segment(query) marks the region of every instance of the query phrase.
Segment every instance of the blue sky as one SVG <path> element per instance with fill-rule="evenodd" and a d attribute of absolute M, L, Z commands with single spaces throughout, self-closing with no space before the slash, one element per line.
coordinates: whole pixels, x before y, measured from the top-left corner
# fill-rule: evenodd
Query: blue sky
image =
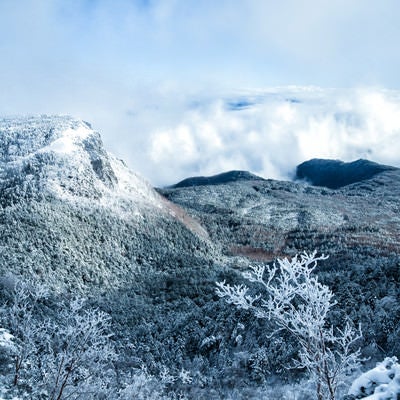
<path fill-rule="evenodd" d="M 400 41 L 399 4 L 396 0 L 198 0 L 18 0 L 0 0 L 0 114 L 55 113 L 71 114 L 90 121 L 101 132 L 107 147 L 128 161 L 132 168 L 142 173 L 155 183 L 159 184 L 204 170 L 194 159 L 190 166 L 177 166 L 164 177 L 156 172 L 164 166 L 151 159 L 152 138 L 161 130 L 174 130 L 193 113 L 192 105 L 203 102 L 209 104 L 238 93 L 289 85 L 346 88 L 400 89 L 400 53 L 397 46 Z M 203 109 L 201 119 L 212 120 L 205 112 L 211 107 Z M 243 157 L 235 152 L 233 159 Z M 265 168 L 257 172 L 269 173 Z M 248 133 L 244 127 L 242 134 Z"/>

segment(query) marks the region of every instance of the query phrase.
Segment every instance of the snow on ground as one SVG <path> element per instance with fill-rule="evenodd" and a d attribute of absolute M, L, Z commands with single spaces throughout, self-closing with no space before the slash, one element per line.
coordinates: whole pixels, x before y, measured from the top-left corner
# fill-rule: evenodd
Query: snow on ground
<path fill-rule="evenodd" d="M 69 155 L 75 152 L 79 151 L 78 144 L 88 137 L 93 131 L 85 125 L 82 125 L 75 129 L 69 128 L 63 131 L 60 137 L 51 142 L 49 145 L 39 150 L 41 152 L 46 152 L 50 151 L 62 154 Z"/>
<path fill-rule="evenodd" d="M 112 192 L 120 197 L 129 198 L 134 198 L 138 201 L 141 201 L 158 208 L 162 207 L 160 196 L 149 183 L 141 176 L 133 172 L 126 166 L 124 162 L 109 154 L 110 164 L 118 180 L 117 188 Z"/>
<path fill-rule="evenodd" d="M 397 361 L 397 357 L 387 357 L 383 362 L 377 363 L 376 367 L 364 373 L 354 381 L 348 393 L 349 394 L 365 400 L 396 400 L 400 394 L 400 365 Z"/>

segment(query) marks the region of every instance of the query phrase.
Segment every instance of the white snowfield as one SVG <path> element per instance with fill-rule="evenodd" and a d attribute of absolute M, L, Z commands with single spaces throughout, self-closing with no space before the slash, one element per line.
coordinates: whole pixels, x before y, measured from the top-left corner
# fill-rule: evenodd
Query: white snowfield
<path fill-rule="evenodd" d="M 121 197 L 126 198 L 136 198 L 136 200 L 141 200 L 146 203 L 158 208 L 162 208 L 162 203 L 159 195 L 145 178 L 134 172 L 129 169 L 122 160 L 117 159 L 114 155 L 108 154 L 109 156 L 110 164 L 118 181 L 115 190 L 113 191 L 113 195 L 117 194 Z"/>
<path fill-rule="evenodd" d="M 53 141 L 48 145 L 39 150 L 41 152 L 46 152 L 51 151 L 56 153 L 68 155 L 72 155 L 79 151 L 79 143 L 93 133 L 93 130 L 86 125 L 81 125 L 76 128 L 77 129 L 69 128 L 61 132 L 61 136 Z"/>
<path fill-rule="evenodd" d="M 364 400 L 396 400 L 400 392 L 400 365 L 398 362 L 397 357 L 387 357 L 383 362 L 377 363 L 376 367 L 364 373 L 358 378 L 353 383 L 349 390 L 348 394 Z"/>

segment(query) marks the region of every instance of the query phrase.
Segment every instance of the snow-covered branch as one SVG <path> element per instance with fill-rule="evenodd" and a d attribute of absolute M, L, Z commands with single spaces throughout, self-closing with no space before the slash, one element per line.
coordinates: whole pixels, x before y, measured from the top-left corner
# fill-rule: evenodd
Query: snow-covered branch
<path fill-rule="evenodd" d="M 296 340 L 300 346 L 300 351 L 295 365 L 300 368 L 305 368 L 315 380 L 318 400 L 327 399 L 334 400 L 337 389 L 342 383 L 344 374 L 357 366 L 360 358 L 360 352 L 353 349 L 355 341 L 361 338 L 361 330 L 357 330 L 349 323 L 341 330 L 328 325 L 327 318 L 329 311 L 336 303 L 333 299 L 333 293 L 328 287 L 320 283 L 314 271 L 319 261 L 327 259 L 325 255 L 317 256 L 316 251 L 309 254 L 305 252 L 290 259 L 279 259 L 270 267 L 263 265 L 252 266 L 249 271 L 243 273 L 244 278 L 253 283 L 259 284 L 263 290 L 263 295 L 253 296 L 249 294 L 250 289 L 246 286 L 241 284 L 232 286 L 223 282 L 217 283 L 216 293 L 228 302 L 240 308 L 252 310 L 257 317 L 267 318 L 275 322 L 278 329 L 286 329 Z"/>

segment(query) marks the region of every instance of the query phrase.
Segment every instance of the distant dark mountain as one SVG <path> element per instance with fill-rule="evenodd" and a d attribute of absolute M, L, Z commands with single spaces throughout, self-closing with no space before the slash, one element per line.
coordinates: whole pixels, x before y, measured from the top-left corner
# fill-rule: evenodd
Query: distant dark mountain
<path fill-rule="evenodd" d="M 206 177 L 202 176 L 196 177 L 191 177 L 183 180 L 176 184 L 171 186 L 171 188 L 179 188 L 195 186 L 213 185 L 217 185 L 230 183 L 240 181 L 261 181 L 266 180 L 247 171 L 234 170 L 232 171 L 226 172 L 212 176 Z"/>
<path fill-rule="evenodd" d="M 321 186 L 333 189 L 337 189 L 347 185 L 369 179 L 379 173 L 386 171 L 394 170 L 394 167 L 383 165 L 363 159 L 348 163 L 337 160 L 313 159 L 299 165 L 296 170 L 296 179 L 304 179 L 308 181 L 313 185 L 317 186 Z"/>

